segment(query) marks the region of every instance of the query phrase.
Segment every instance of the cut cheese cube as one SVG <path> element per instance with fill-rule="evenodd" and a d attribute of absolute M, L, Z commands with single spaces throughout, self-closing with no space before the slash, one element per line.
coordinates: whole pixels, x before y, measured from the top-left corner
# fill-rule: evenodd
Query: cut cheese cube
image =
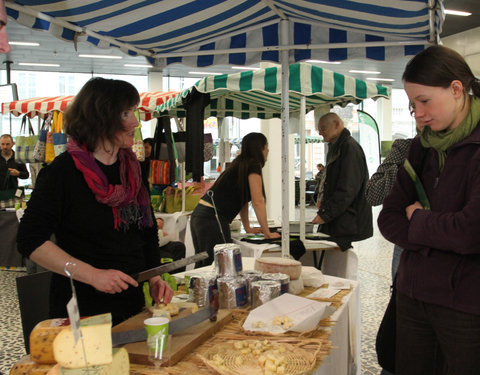
<path fill-rule="evenodd" d="M 54 365 L 50 364 L 39 364 L 33 361 L 27 356 L 25 356 L 19 361 L 14 365 L 10 371 L 10 375 L 47 375 Z"/>
<path fill-rule="evenodd" d="M 80 329 L 83 337 L 83 346 L 80 338 L 75 345 L 73 331 L 70 327 L 59 332 L 53 342 L 54 359 L 63 367 L 73 369 L 89 366 L 103 365 L 112 363 L 111 314 L 104 314 L 82 320 Z"/>
<path fill-rule="evenodd" d="M 112 363 L 107 365 L 99 366 L 92 366 L 88 368 L 88 373 L 86 368 L 82 368 L 72 369 L 62 367 L 58 364 L 50 370 L 47 375 L 83 375 L 87 374 L 92 375 L 129 375 L 130 369 L 129 358 L 127 350 L 123 348 L 113 348 L 113 354 Z"/>
<path fill-rule="evenodd" d="M 29 345 L 30 349 L 30 359 L 40 364 L 56 364 L 53 353 L 53 342 L 58 333 L 70 325 L 69 319 L 62 318 L 60 319 L 50 319 L 38 323 L 31 332 Z"/>

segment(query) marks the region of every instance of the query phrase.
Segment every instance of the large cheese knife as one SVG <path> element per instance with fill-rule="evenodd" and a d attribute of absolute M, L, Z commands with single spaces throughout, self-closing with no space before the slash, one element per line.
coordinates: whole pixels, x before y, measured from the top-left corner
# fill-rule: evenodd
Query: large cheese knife
<path fill-rule="evenodd" d="M 208 252 L 202 252 L 176 261 L 165 264 L 154 268 L 131 275 L 137 282 L 142 282 L 148 280 L 153 277 L 158 275 L 162 275 L 163 273 L 167 273 L 185 266 L 208 258 Z"/>

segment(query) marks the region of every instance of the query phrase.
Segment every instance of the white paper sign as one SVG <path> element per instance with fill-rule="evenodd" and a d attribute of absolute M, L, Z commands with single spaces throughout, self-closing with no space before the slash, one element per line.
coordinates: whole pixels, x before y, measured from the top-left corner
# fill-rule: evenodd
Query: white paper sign
<path fill-rule="evenodd" d="M 324 299 L 333 297 L 333 296 L 339 292 L 339 290 L 338 289 L 324 288 L 320 288 L 318 289 L 306 297 L 309 298 L 320 298 Z"/>
<path fill-rule="evenodd" d="M 331 304 L 328 302 L 320 302 L 297 296 L 286 293 L 252 310 L 244 323 L 243 328 L 249 331 L 254 331 L 267 332 L 271 334 L 281 334 L 289 330 L 297 332 L 302 332 L 311 330 L 315 328 L 320 320 L 324 318 L 326 307 Z M 273 324 L 275 319 L 280 317 L 288 317 L 291 321 L 291 326 L 287 330 L 280 325 Z"/>

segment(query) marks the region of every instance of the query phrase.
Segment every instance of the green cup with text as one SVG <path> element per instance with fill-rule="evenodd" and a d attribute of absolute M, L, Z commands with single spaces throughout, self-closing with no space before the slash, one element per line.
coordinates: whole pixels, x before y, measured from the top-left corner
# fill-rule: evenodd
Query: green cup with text
<path fill-rule="evenodd" d="M 168 343 L 168 339 L 169 319 L 162 317 L 152 317 L 144 320 L 145 329 L 147 334 L 147 342 L 148 354 L 149 360 L 155 364 L 156 366 L 161 364 L 164 358 L 164 355 L 167 349 Z"/>

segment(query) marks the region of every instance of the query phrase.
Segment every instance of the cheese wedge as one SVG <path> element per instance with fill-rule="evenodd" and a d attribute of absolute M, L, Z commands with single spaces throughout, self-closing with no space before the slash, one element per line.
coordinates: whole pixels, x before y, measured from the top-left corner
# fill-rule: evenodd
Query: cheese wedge
<path fill-rule="evenodd" d="M 39 364 L 33 361 L 27 356 L 25 356 L 12 367 L 9 374 L 12 375 L 48 375 L 48 373 L 52 368 L 53 364 Z"/>
<path fill-rule="evenodd" d="M 129 357 L 126 349 L 122 348 L 115 348 L 111 351 L 113 351 L 112 363 L 107 365 L 99 366 L 93 366 L 89 367 L 87 372 L 85 367 L 83 368 L 71 369 L 62 367 L 60 364 L 55 365 L 46 375 L 86 375 L 84 374 L 93 375 L 129 375 L 130 371 Z"/>
<path fill-rule="evenodd" d="M 38 323 L 31 332 L 29 345 L 30 349 L 30 359 L 39 364 L 55 364 L 56 362 L 53 353 L 53 341 L 60 332 L 70 325 L 69 319 L 65 318 L 61 318 L 57 319 L 50 319 Z"/>
<path fill-rule="evenodd" d="M 87 366 L 92 366 L 103 365 L 112 363 L 111 314 L 102 314 L 82 320 L 80 329 L 83 336 L 83 346 L 80 338 L 75 345 L 73 331 L 70 327 L 59 332 L 53 342 L 53 351 L 55 360 L 64 368 L 75 369 Z M 86 361 L 84 356 L 85 349 Z"/>

